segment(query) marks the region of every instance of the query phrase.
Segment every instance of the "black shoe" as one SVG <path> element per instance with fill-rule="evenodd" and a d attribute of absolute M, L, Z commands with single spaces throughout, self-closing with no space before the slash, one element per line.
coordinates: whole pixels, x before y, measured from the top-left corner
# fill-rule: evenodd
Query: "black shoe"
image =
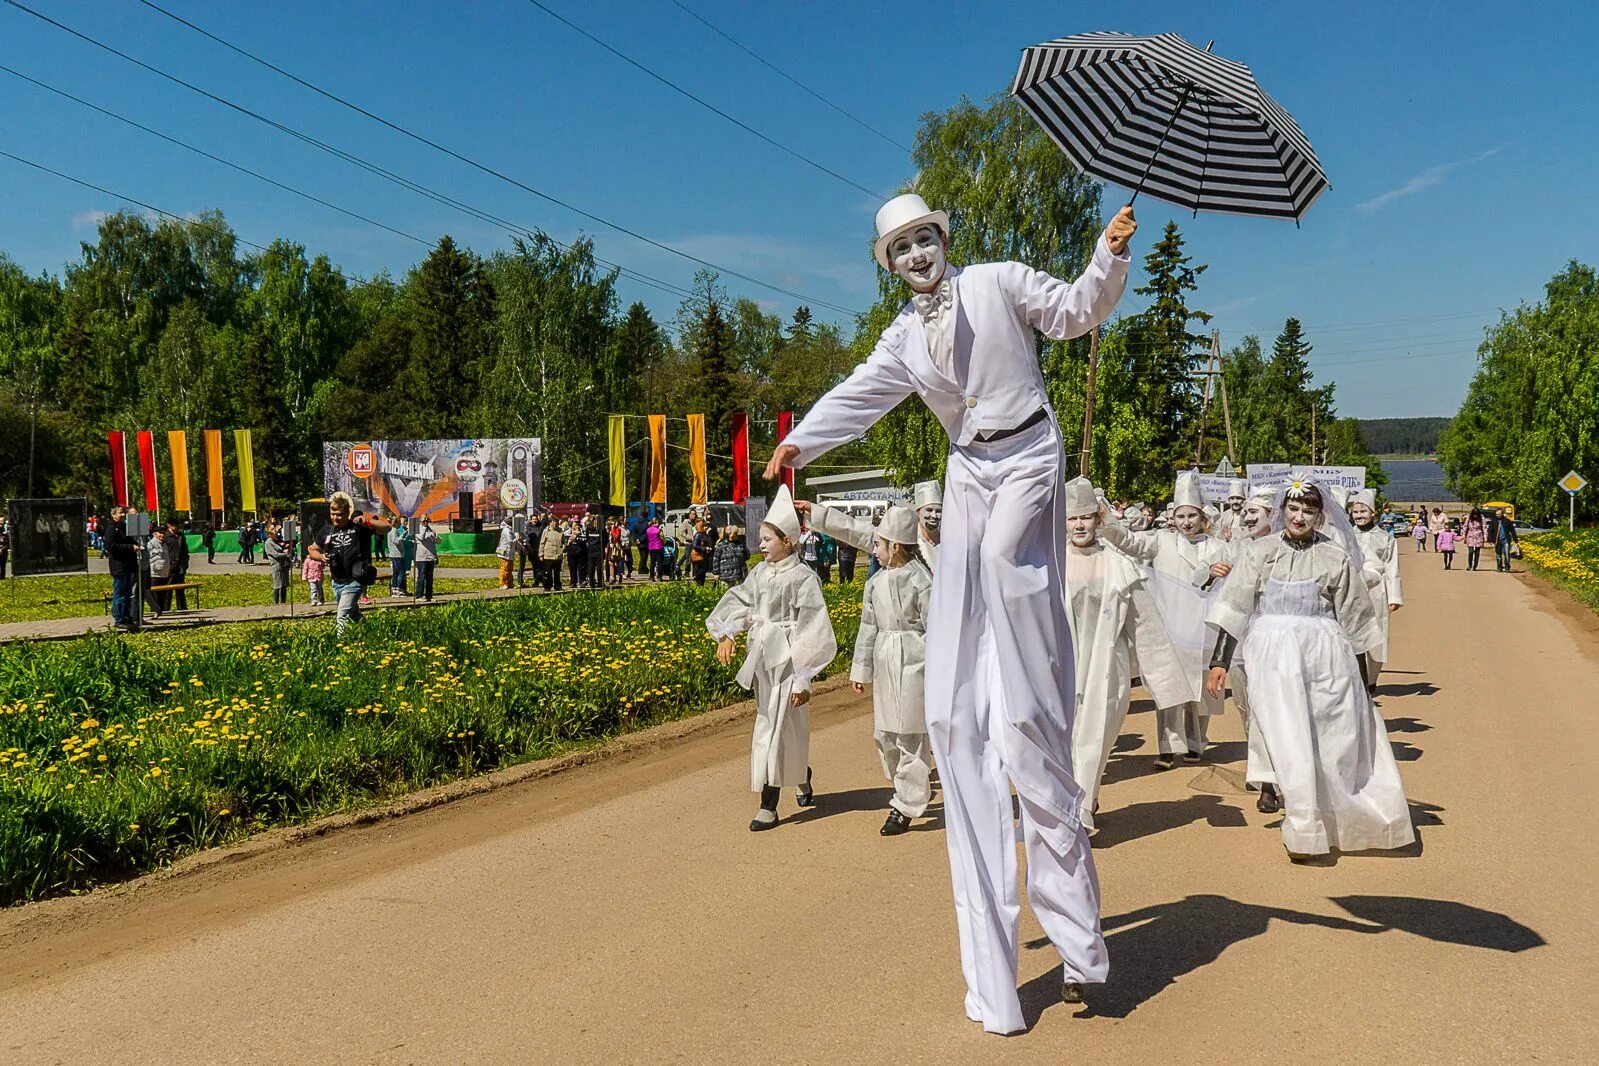
<path fill-rule="evenodd" d="M 1278 813 L 1281 809 L 1281 802 L 1280 797 L 1275 786 L 1270 784 L 1261 784 L 1260 789 L 1260 794 L 1256 805 L 1259 812 L 1266 814 Z"/>
<path fill-rule="evenodd" d="M 886 837 L 900 835 L 909 831 L 911 824 L 911 819 L 896 809 L 891 810 L 879 834 Z"/>
<path fill-rule="evenodd" d="M 1163 771 L 1167 771 L 1173 768 L 1175 764 L 1175 756 L 1170 754 L 1160 754 L 1155 758 L 1154 765 L 1157 770 Z"/>
<path fill-rule="evenodd" d="M 753 832 L 765 831 L 776 827 L 779 823 L 775 810 L 768 810 L 763 807 L 749 824 L 749 830 Z M 769 815 L 769 819 L 762 818 Z"/>
<path fill-rule="evenodd" d="M 1082 983 L 1069 980 L 1065 980 L 1062 985 L 1061 996 L 1063 1002 L 1070 1005 L 1081 1005 L 1084 1001 L 1084 987 Z"/>
<path fill-rule="evenodd" d="M 811 781 L 813 772 L 808 766 L 806 782 L 796 788 L 796 804 L 803 808 L 811 807 L 814 803 L 815 799 Z"/>
<path fill-rule="evenodd" d="M 1199 764 L 1202 760 L 1202 753 L 1190 751 L 1183 754 L 1183 761 L 1192 764 Z"/>

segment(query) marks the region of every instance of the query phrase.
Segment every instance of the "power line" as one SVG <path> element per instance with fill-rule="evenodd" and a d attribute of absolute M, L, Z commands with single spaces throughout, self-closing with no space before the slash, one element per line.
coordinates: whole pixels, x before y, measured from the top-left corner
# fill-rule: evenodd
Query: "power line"
<path fill-rule="evenodd" d="M 679 0 L 671 0 L 677 7 L 740 50 L 826 105 L 895 147 L 912 154 L 913 149 L 895 139 L 821 94 L 749 48 L 690 8 Z"/>
<path fill-rule="evenodd" d="M 880 200 L 887 199 L 886 195 L 858 183 L 821 163 L 759 131 L 674 82 L 573 23 L 538 0 L 527 0 L 530 4 L 579 34 L 645 74 L 766 143 L 853 188 Z"/>
<path fill-rule="evenodd" d="M 494 224 L 526 232 L 529 228 L 510 223 L 445 195 L 198 86 L 45 15 L 16 0 L 2 2 L 147 71 L 389 181 Z M 364 110 L 230 44 L 170 13 L 161 12 L 227 47 L 374 120 L 583 217 L 679 257 L 817 307 L 852 316 L 860 314 L 856 310 L 812 297 L 693 255 L 584 210 L 527 185 Z M 626 273 L 642 279 L 649 277 L 619 266 Z"/>

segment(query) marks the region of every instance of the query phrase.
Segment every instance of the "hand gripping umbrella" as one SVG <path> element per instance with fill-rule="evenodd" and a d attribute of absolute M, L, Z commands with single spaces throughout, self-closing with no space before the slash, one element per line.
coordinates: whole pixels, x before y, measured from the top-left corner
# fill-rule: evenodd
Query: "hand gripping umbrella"
<path fill-rule="evenodd" d="M 1134 189 L 1130 204 L 1141 190 L 1188 209 L 1298 220 L 1329 184 L 1311 146 L 1293 119 L 1256 83 L 1248 67 L 1198 49 L 1174 33 L 1139 37 L 1111 31 L 1070 36 L 1026 48 L 1011 92 L 1082 172 Z"/>

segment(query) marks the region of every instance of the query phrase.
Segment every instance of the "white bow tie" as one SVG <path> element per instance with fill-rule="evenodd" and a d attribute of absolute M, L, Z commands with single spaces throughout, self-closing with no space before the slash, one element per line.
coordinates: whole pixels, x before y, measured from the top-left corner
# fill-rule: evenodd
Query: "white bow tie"
<path fill-rule="evenodd" d="M 951 279 L 946 275 L 935 289 L 928 293 L 913 293 L 912 302 L 919 315 L 925 320 L 935 317 L 953 305 L 953 285 Z"/>

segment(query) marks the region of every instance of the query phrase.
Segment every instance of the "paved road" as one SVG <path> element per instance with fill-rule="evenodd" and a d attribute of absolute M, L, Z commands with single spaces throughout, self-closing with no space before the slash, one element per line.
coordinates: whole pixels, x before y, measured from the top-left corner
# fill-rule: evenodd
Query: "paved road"
<path fill-rule="evenodd" d="M 1382 702 L 1423 838 L 1419 855 L 1341 857 L 1333 866 L 1291 866 L 1269 821 L 1213 767 L 1152 773 L 1152 713 L 1134 713 L 1111 769 L 1096 846 L 1112 962 L 1111 983 L 1079 1011 L 1055 1000 L 1058 969 L 1032 918 L 1024 916 L 1022 973 L 1031 1031 L 1011 1038 L 986 1036 L 964 1017 L 943 835 L 937 819 L 894 841 L 878 837 L 887 794 L 871 749 L 868 707 L 841 689 L 819 698 L 814 752 L 820 803 L 769 834 L 748 834 L 747 725 L 740 718 L 634 755 L 185 875 L 0 914 L 0 1058 L 8 1062 L 1044 1062 L 1591 1062 L 1598 1044 L 1599 913 L 1592 887 L 1599 863 L 1584 830 L 1599 753 L 1593 696 L 1599 677 L 1599 624 L 1515 575 L 1443 573 L 1434 555 L 1403 557 L 1409 605 L 1398 615 L 1394 659 Z M 1244 750 L 1235 717 L 1218 723 L 1218 760 L 1238 768 Z"/>

